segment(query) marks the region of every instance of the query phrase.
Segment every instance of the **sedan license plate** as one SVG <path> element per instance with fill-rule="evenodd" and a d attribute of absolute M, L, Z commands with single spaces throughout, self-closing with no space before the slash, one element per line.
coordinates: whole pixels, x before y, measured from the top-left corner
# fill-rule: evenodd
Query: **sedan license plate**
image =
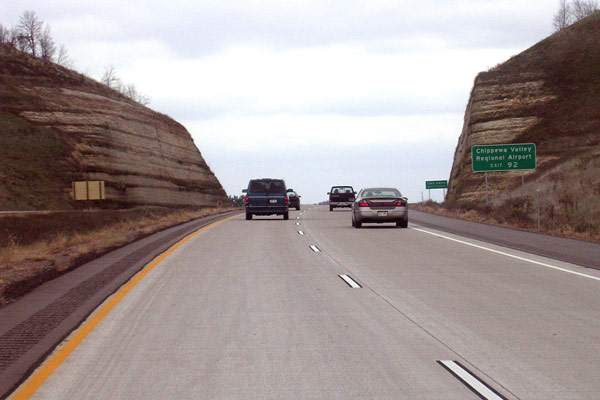
<path fill-rule="evenodd" d="M 387 216 L 388 214 L 388 212 L 386 211 L 378 211 L 377 215 L 380 216 Z"/>
<path fill-rule="evenodd" d="M 270 199 L 269 202 L 273 204 L 273 203 L 277 203 L 277 199 Z"/>

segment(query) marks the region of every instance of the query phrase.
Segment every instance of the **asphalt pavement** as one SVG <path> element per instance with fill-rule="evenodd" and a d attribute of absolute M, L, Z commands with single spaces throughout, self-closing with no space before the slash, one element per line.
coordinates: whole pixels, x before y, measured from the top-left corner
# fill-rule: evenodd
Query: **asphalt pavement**
<path fill-rule="evenodd" d="M 408 230 L 389 225 L 365 224 L 363 229 L 352 229 L 348 210 L 329 212 L 327 207 L 307 207 L 301 212 L 290 212 L 289 222 L 272 216 L 247 221 L 240 215 L 201 231 L 141 271 L 146 273 L 123 294 L 110 297 L 97 311 L 112 303 L 110 312 L 96 311 L 60 345 L 15 394 L 19 396 L 34 382 L 38 382 L 31 398 L 158 399 L 228 399 L 296 398 L 301 399 L 590 399 L 600 393 L 600 365 L 597 361 L 600 344 L 600 271 L 531 252 L 432 228 L 418 213 L 412 213 Z M 10 329 L 0 330 L 0 341 Z M 499 234 L 505 240 L 513 232 Z"/>

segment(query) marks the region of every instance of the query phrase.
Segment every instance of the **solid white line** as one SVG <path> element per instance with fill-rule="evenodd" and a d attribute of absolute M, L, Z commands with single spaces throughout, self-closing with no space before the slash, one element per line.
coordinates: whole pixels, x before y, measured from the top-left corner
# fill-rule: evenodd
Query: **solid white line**
<path fill-rule="evenodd" d="M 313 245 L 311 245 L 310 248 L 315 252 L 320 252 L 320 250 L 317 246 Z"/>
<path fill-rule="evenodd" d="M 345 282 L 353 288 L 360 288 L 361 286 L 357 284 L 354 280 L 347 275 L 339 275 Z"/>
<path fill-rule="evenodd" d="M 490 400 L 504 400 L 482 383 L 476 378 L 467 371 L 461 367 L 453 361 L 449 360 L 440 360 L 440 364 L 441 363 L 455 374 L 474 390 L 484 398 Z"/>
<path fill-rule="evenodd" d="M 443 238 L 463 244 L 495 253 L 523 261 L 529 262 L 535 264 L 549 268 L 564 272 L 583 277 L 595 280 L 600 281 L 600 277 L 596 277 L 591 275 L 585 274 L 567 269 L 555 266 L 541 262 L 496 250 L 464 241 L 456 239 L 436 233 L 421 229 L 412 227 L 412 229 L 425 233 Z"/>
<path fill-rule="evenodd" d="M 298 232 L 300 235 L 304 235 L 304 232 L 303 231 L 299 231 Z"/>

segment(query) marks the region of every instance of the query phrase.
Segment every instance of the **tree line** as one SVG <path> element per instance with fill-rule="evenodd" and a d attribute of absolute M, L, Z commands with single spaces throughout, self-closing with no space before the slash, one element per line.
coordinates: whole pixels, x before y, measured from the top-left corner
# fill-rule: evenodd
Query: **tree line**
<path fill-rule="evenodd" d="M 574 0 L 570 1 L 564 0 L 559 0 L 559 7 L 553 18 L 553 27 L 555 32 L 559 31 L 584 18 L 598 11 L 598 2 L 595 0 Z"/>
<path fill-rule="evenodd" d="M 62 44 L 57 47 L 56 43 L 51 35 L 50 25 L 40 20 L 34 11 L 24 11 L 20 16 L 18 24 L 10 28 L 7 28 L 0 24 L 0 44 L 6 44 L 31 55 L 47 61 L 55 63 L 67 68 L 73 69 L 73 62 L 69 57 L 66 47 Z M 105 68 L 101 82 L 110 88 L 118 91 L 127 97 L 141 104 L 146 105 L 150 104 L 150 98 L 140 93 L 133 84 L 124 84 L 117 76 L 113 65 Z"/>

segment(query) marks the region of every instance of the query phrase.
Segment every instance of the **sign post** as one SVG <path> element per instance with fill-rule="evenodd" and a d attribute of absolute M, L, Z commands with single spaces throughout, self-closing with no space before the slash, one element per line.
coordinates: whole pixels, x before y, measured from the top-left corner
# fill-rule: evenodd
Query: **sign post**
<path fill-rule="evenodd" d="M 448 184 L 447 180 L 437 180 L 435 181 L 426 181 L 426 187 L 429 191 L 429 200 L 431 200 L 431 189 L 447 189 L 448 185 Z"/>

